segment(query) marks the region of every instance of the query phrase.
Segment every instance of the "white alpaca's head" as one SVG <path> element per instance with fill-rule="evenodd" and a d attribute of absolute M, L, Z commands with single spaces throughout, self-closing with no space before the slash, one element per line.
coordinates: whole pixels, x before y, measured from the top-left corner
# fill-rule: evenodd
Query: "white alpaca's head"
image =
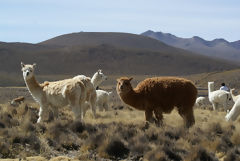
<path fill-rule="evenodd" d="M 120 77 L 122 78 L 117 79 L 117 92 L 120 93 L 127 93 L 132 90 L 131 81 L 133 78 L 124 77 Z"/>
<path fill-rule="evenodd" d="M 102 72 L 103 71 L 99 69 L 93 76 L 91 80 L 92 84 L 93 82 L 94 87 L 96 87 L 101 84 L 101 83 L 107 79 L 107 75 L 106 77 Z"/>
<path fill-rule="evenodd" d="M 24 64 L 22 61 L 21 64 L 23 75 L 24 80 L 27 80 L 33 77 L 34 73 L 34 70 L 36 66 L 35 62 L 33 65 L 28 64 Z"/>

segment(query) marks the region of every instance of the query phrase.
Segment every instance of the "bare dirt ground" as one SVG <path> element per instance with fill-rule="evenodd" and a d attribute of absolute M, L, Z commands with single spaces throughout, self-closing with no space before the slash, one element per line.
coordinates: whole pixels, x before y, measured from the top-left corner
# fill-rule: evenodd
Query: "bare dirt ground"
<path fill-rule="evenodd" d="M 38 124 L 36 122 L 39 105 L 34 102 L 26 88 L 22 87 L 11 87 L 6 88 L 0 88 L 0 156 L 1 160 L 16 161 L 21 160 L 38 161 L 53 160 L 51 161 L 88 160 L 124 160 L 128 161 L 147 160 L 152 161 L 156 160 L 165 161 L 219 161 L 232 161 L 239 160 L 240 156 L 240 120 L 233 122 L 226 122 L 224 118 L 227 113 L 222 110 L 212 111 L 210 106 L 203 109 L 194 109 L 196 123 L 192 128 L 188 129 L 184 128 L 182 119 L 175 110 L 170 114 L 164 114 L 164 127 L 157 127 L 153 124 L 146 128 L 144 113 L 140 111 L 130 108 L 122 103 L 115 92 L 111 99 L 110 110 L 102 112 L 97 111 L 97 118 L 93 118 L 91 110 L 88 110 L 83 123 L 73 119 L 73 114 L 69 108 L 65 107 L 60 110 L 60 116 L 59 120 L 52 120 L 51 115 L 51 111 L 49 111 L 49 118 L 46 122 Z M 26 101 L 18 107 L 11 106 L 7 101 L 19 96 L 26 96 Z M 115 80 L 118 76 L 114 76 L 109 79 L 101 88 L 108 90 L 114 90 Z M 140 76 L 135 78 L 134 85 L 144 78 Z"/>

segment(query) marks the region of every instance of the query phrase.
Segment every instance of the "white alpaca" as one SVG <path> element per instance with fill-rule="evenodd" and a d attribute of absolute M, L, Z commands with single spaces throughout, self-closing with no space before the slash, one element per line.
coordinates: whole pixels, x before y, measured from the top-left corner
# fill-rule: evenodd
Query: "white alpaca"
<path fill-rule="evenodd" d="M 89 81 L 87 86 L 90 87 L 86 90 L 89 92 L 86 92 L 91 94 L 90 98 L 88 97 L 87 96 L 87 100 L 90 100 L 90 103 L 85 103 L 85 106 L 83 112 L 83 116 L 84 116 L 87 110 L 88 110 L 91 106 L 94 114 L 96 112 L 96 108 L 95 106 L 97 99 L 97 91 L 95 90 L 103 81 L 107 79 L 107 75 L 106 77 L 102 72 L 103 71 L 99 69 L 96 73 L 95 72 L 92 78 L 91 77 L 91 83 L 89 83 Z M 81 80 L 81 79 L 88 78 L 90 79 L 90 78 L 83 75 L 80 75 L 73 78 L 77 78 Z M 89 95 L 88 93 L 87 95 Z"/>
<path fill-rule="evenodd" d="M 236 89 L 230 89 L 230 93 L 233 100 L 235 103 L 240 97 L 240 95 L 236 95 L 236 97 L 233 93 L 233 91 Z"/>
<path fill-rule="evenodd" d="M 104 108 L 106 112 L 107 111 L 109 110 L 110 97 L 112 93 L 113 92 L 109 92 L 102 90 L 96 90 L 97 95 L 97 99 L 96 103 L 100 111 L 103 111 Z"/>
<path fill-rule="evenodd" d="M 230 100 L 231 100 L 231 96 L 229 92 L 222 90 L 218 90 L 214 91 L 214 82 L 208 82 L 208 96 L 209 100 L 213 106 L 213 109 L 216 110 L 220 104 L 221 105 L 224 107 L 225 111 L 227 111 L 227 105 Z"/>
<path fill-rule="evenodd" d="M 240 113 L 240 99 L 237 99 L 235 103 L 230 111 L 225 117 L 226 121 L 231 121 L 229 120 L 235 121 L 239 115 Z"/>
<path fill-rule="evenodd" d="M 205 107 L 211 103 L 209 102 L 208 98 L 200 96 L 200 97 L 197 98 L 195 104 L 196 107 Z"/>
<path fill-rule="evenodd" d="M 74 76 L 76 77 L 72 78 L 83 82 L 85 86 L 86 90 L 86 95 L 87 93 L 85 105 L 83 113 L 83 117 L 84 116 L 87 109 L 91 108 L 94 116 L 96 119 L 96 102 L 97 96 L 96 91 L 92 83 L 91 84 L 91 80 L 90 77 L 87 77 L 83 75 L 77 75 L 79 76 Z"/>
<path fill-rule="evenodd" d="M 34 74 L 34 70 L 36 66 L 36 64 L 30 65 L 25 65 L 25 64 L 21 62 L 23 77 L 27 87 L 31 95 L 32 95 L 36 102 L 38 102 L 40 106 L 39 113 L 38 123 L 41 122 L 45 115 L 47 114 L 49 107 L 53 110 L 54 117 L 58 118 L 58 108 L 61 107 L 68 105 L 71 107 L 76 118 L 82 119 L 83 118 L 82 107 L 84 106 L 86 98 L 86 94 L 85 87 L 82 81 L 80 81 L 77 79 L 68 79 L 59 81 L 51 82 L 47 82 L 43 84 L 39 84 L 36 80 Z"/>
<path fill-rule="evenodd" d="M 107 79 L 107 75 L 106 77 L 102 72 L 103 71 L 99 69 L 93 76 L 91 80 L 92 83 L 95 89 L 105 80 Z"/>

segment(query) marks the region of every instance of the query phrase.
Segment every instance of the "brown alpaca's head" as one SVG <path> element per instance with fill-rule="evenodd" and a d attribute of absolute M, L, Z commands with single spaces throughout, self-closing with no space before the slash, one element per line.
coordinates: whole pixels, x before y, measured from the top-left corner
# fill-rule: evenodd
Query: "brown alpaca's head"
<path fill-rule="evenodd" d="M 122 77 L 118 79 L 117 80 L 117 92 L 120 93 L 126 93 L 132 90 L 132 87 L 130 81 L 134 78 Z"/>
<path fill-rule="evenodd" d="M 34 70 L 36 66 L 35 62 L 33 65 L 27 64 L 23 64 L 25 63 L 21 62 L 21 65 L 24 79 L 27 80 L 31 78 L 32 78 L 32 77 L 34 74 Z"/>

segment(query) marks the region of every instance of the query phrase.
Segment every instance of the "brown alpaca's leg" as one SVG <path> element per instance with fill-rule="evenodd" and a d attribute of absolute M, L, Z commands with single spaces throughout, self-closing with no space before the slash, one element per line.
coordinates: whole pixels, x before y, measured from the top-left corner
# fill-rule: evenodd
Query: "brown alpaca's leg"
<path fill-rule="evenodd" d="M 149 127 L 149 123 L 153 123 L 154 121 L 153 115 L 153 111 L 151 110 L 145 110 L 145 115 L 146 121 L 144 129 L 148 129 Z"/>
<path fill-rule="evenodd" d="M 179 113 L 184 120 L 185 126 L 188 128 L 195 124 L 195 120 L 194 116 L 193 109 L 192 107 L 185 107 L 185 110 L 184 108 L 180 109 L 179 108 Z"/>
<path fill-rule="evenodd" d="M 156 125 L 158 126 L 162 126 L 163 124 L 163 118 L 162 111 L 158 109 L 154 109 L 154 113 L 156 118 Z"/>
<path fill-rule="evenodd" d="M 153 111 L 151 110 L 146 110 L 145 113 L 146 121 L 152 123 L 154 122 L 153 113 Z"/>

